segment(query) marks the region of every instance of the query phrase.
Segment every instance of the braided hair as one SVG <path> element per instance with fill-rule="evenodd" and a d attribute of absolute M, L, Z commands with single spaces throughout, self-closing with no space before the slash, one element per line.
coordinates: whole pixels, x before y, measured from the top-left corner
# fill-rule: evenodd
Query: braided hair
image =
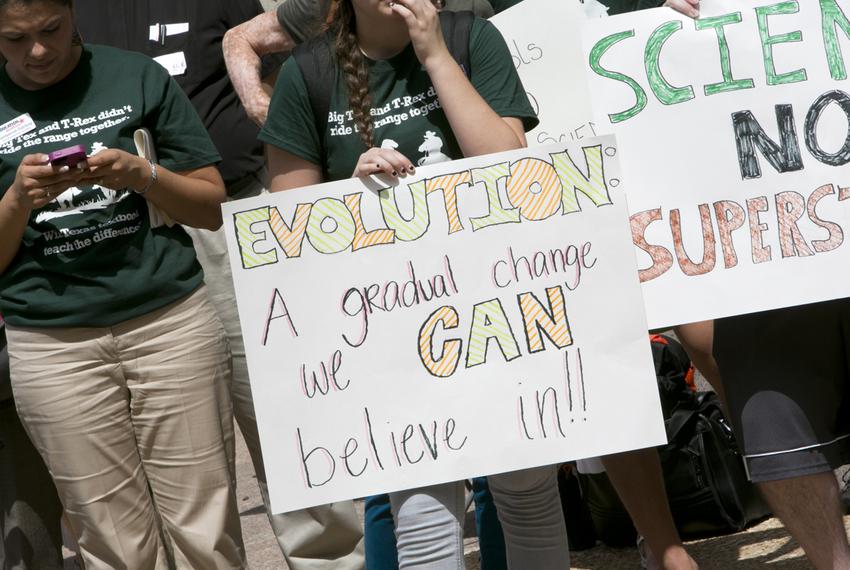
<path fill-rule="evenodd" d="M 350 0 L 335 0 L 328 17 L 328 25 L 333 37 L 333 49 L 342 71 L 348 92 L 349 104 L 360 139 L 367 149 L 374 146 L 373 133 L 373 124 L 371 116 L 372 100 L 369 92 L 367 63 L 357 41 L 355 14 Z"/>

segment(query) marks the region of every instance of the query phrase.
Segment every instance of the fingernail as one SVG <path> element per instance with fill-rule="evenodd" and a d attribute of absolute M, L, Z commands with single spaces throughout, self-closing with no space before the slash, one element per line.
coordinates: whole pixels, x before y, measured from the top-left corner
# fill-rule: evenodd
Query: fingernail
<path fill-rule="evenodd" d="M 70 167 L 66 165 L 63 166 L 59 168 L 59 170 L 60 173 L 65 173 L 69 171 L 70 171 Z"/>

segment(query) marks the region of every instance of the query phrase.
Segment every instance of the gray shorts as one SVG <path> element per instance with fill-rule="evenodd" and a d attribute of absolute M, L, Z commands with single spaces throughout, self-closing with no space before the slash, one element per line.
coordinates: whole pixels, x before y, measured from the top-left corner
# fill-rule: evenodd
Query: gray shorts
<path fill-rule="evenodd" d="M 730 418 L 746 460 L 751 479 L 755 482 L 777 480 L 825 472 L 850 461 L 850 323 L 850 298 L 737 316 L 715 320 L 714 352 L 728 400 Z"/>

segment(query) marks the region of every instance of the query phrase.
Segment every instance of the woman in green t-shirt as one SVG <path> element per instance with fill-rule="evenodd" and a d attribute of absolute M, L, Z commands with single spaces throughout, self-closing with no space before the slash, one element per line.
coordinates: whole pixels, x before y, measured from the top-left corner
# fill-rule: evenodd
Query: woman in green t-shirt
<path fill-rule="evenodd" d="M 6 63 L 0 69 L 0 311 L 6 319 L 13 394 L 21 420 L 55 480 L 60 497 L 77 535 L 87 568 L 243 568 L 244 555 L 231 468 L 233 436 L 228 395 L 229 354 L 222 329 L 202 287 L 202 275 L 189 238 L 179 225 L 157 224 L 153 208 L 181 223 L 213 230 L 221 224 L 220 204 L 225 198 L 225 188 L 214 164 L 220 159 L 191 104 L 162 67 L 144 56 L 101 46 L 83 46 L 75 32 L 71 0 L 0 0 L 0 54 Z M 137 156 L 133 133 L 148 128 L 158 151 L 158 165 Z M 82 163 L 52 164 L 48 154 L 75 145 L 86 158 Z"/>
<path fill-rule="evenodd" d="M 260 138 L 267 143 L 273 192 L 356 176 L 383 175 L 395 178 L 414 173 L 416 166 L 525 147 L 525 131 L 537 124 L 504 41 L 492 24 L 476 18 L 469 31 L 469 78 L 445 45 L 437 9 L 429 0 L 339 0 L 333 4 L 329 35 L 324 36 L 335 60 L 327 123 L 315 119 L 308 85 L 293 58 L 284 64 Z M 569 568 L 569 555 L 554 466 L 497 475 L 488 479 L 504 528 L 508 562 L 511 568 Z M 462 520 L 465 508 L 463 483 L 459 482 L 389 494 L 395 520 L 400 567 L 463 568 Z"/>

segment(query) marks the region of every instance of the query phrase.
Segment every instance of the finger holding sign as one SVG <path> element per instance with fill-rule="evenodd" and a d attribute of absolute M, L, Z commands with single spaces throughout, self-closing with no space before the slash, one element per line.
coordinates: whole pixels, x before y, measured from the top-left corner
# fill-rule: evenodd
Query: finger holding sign
<path fill-rule="evenodd" d="M 699 7 L 700 3 L 699 0 L 666 0 L 663 6 L 669 7 L 683 14 L 692 18 L 699 18 Z"/>
<path fill-rule="evenodd" d="M 359 177 L 382 174 L 395 178 L 401 175 L 413 174 L 415 170 L 412 163 L 402 154 L 394 149 L 382 148 L 372 148 L 361 155 L 351 177 Z"/>

